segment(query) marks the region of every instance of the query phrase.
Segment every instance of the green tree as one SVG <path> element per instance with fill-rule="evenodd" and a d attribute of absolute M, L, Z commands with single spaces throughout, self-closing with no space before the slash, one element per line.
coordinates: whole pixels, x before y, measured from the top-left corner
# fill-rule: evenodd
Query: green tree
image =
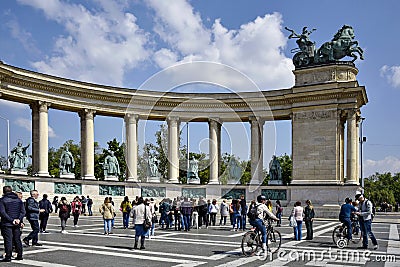
<path fill-rule="evenodd" d="M 400 173 L 395 174 L 393 177 L 390 172 L 382 174 L 378 173 L 369 177 L 364 180 L 364 185 L 365 195 L 378 206 L 383 202 L 386 202 L 393 205 L 397 202 L 400 202 Z"/>
<path fill-rule="evenodd" d="M 286 154 L 277 157 L 278 160 L 280 164 L 282 171 L 282 181 L 284 185 L 288 185 L 291 183 L 292 179 L 292 174 L 293 166 L 291 157 L 285 153 Z M 263 185 L 267 185 L 270 178 L 269 173 L 265 175 L 266 179 L 263 181 Z M 266 169 L 263 171 L 267 172 Z"/>
<path fill-rule="evenodd" d="M 95 144 L 95 177 L 99 180 L 104 180 L 104 171 L 103 166 L 105 158 L 110 154 L 110 151 L 113 151 L 116 158 L 117 158 L 119 165 L 120 169 L 120 173 L 118 177 L 119 181 L 124 181 L 126 176 L 126 172 L 125 149 L 125 144 L 123 143 L 119 143 L 114 137 L 114 139 L 108 142 L 107 143 L 107 149 L 102 149 L 102 153 L 99 153 L 100 148 L 97 142 Z"/>

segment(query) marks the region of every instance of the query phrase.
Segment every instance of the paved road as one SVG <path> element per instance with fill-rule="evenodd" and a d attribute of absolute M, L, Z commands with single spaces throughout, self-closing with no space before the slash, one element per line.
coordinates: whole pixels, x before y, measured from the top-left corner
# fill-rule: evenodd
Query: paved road
<path fill-rule="evenodd" d="M 116 219 L 116 227 L 113 234 L 109 236 L 103 236 L 103 220 L 97 216 L 79 218 L 79 229 L 71 227 L 72 220 L 68 222 L 68 234 L 60 234 L 59 221 L 57 217 L 50 217 L 48 229 L 50 233 L 46 234 L 40 234 L 40 241 L 43 247 L 32 247 L 24 248 L 24 260 L 19 262 L 15 261 L 8 266 L 45 266 L 59 267 L 82 266 L 171 266 L 316 266 L 400 266 L 400 251 L 399 230 L 400 214 L 395 215 L 378 215 L 373 225 L 373 230 L 378 240 L 380 246 L 377 251 L 356 249 L 359 245 L 352 244 L 348 249 L 338 249 L 333 245 L 331 235 L 333 228 L 339 223 L 332 220 L 319 220 L 314 223 L 315 238 L 311 241 L 304 240 L 300 241 L 292 241 L 292 229 L 287 226 L 277 228 L 283 236 L 283 244 L 279 253 L 266 260 L 262 260 L 258 257 L 244 257 L 240 252 L 240 244 L 243 232 L 231 232 L 229 227 L 219 226 L 185 232 L 179 232 L 172 230 L 156 230 L 156 238 L 146 241 L 146 250 L 132 250 L 134 229 L 121 229 L 121 216 Z M 24 231 L 23 236 L 29 233 L 29 224 Z"/>

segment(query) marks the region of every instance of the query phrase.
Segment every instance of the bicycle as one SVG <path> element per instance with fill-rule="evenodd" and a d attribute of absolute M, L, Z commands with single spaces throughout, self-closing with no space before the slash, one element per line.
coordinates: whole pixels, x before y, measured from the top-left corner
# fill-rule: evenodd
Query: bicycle
<path fill-rule="evenodd" d="M 243 236 L 241 245 L 242 251 L 245 256 L 251 256 L 255 255 L 259 248 L 262 250 L 262 239 L 261 241 L 262 236 L 260 231 L 256 227 L 255 229 L 247 232 Z M 267 251 L 273 254 L 277 252 L 281 245 L 281 235 L 279 231 L 273 228 L 271 221 L 272 220 L 268 220 L 268 224 L 266 228 L 267 244 Z"/>
<path fill-rule="evenodd" d="M 337 246 L 339 248 L 343 248 L 347 246 L 348 244 L 347 235 L 348 231 L 347 227 L 343 222 L 342 224 L 335 227 L 333 231 L 332 236 L 333 241 Z M 351 224 L 352 230 L 352 242 L 355 243 L 359 243 L 362 239 L 361 231 L 360 230 L 358 224 L 358 220 L 352 220 Z"/>

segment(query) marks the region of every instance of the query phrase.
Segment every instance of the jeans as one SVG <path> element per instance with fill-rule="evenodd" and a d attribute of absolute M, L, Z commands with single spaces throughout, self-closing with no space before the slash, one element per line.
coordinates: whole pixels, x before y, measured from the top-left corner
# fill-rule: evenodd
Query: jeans
<path fill-rule="evenodd" d="M 68 218 L 60 218 L 61 222 L 61 227 L 62 231 L 64 231 L 66 227 L 67 219 Z"/>
<path fill-rule="evenodd" d="M 123 212 L 123 224 L 124 228 L 128 228 L 129 226 L 129 214 L 131 213 L 127 212 Z"/>
<path fill-rule="evenodd" d="M 207 213 L 199 213 L 199 219 L 198 221 L 199 225 L 198 225 L 200 228 L 203 224 L 203 222 L 206 226 L 207 228 L 209 224 Z"/>
<path fill-rule="evenodd" d="M 216 217 L 217 213 L 210 213 L 210 226 L 212 224 L 214 227 L 216 222 Z"/>
<path fill-rule="evenodd" d="M 313 221 L 309 220 L 306 220 L 305 222 L 307 231 L 307 235 L 306 239 L 308 240 L 312 240 L 313 238 Z"/>
<path fill-rule="evenodd" d="M 112 219 L 104 219 L 104 233 L 110 233 L 112 229 L 111 223 Z"/>
<path fill-rule="evenodd" d="M 241 217 L 241 229 L 245 230 L 246 228 L 246 222 L 247 218 L 246 214 L 242 214 Z"/>
<path fill-rule="evenodd" d="M 164 222 L 166 225 L 167 230 L 170 226 L 170 222 L 168 214 L 164 213 L 162 213 L 161 215 L 160 222 L 161 225 L 163 229 L 164 227 Z"/>
<path fill-rule="evenodd" d="M 239 214 L 234 214 L 233 217 L 233 230 L 235 227 L 236 224 L 236 229 L 239 229 L 241 224 L 241 215 Z"/>
<path fill-rule="evenodd" d="M 302 237 L 302 222 L 301 220 L 297 220 L 299 221 L 295 221 L 297 222 L 297 226 L 296 227 L 292 227 L 294 228 L 294 232 L 295 240 L 300 241 Z"/>
<path fill-rule="evenodd" d="M 251 225 L 257 228 L 257 230 L 261 232 L 262 238 L 262 243 L 266 244 L 267 242 L 266 232 L 266 228 L 262 220 L 261 219 L 257 219 L 253 221 L 250 221 L 250 225 Z"/>
<path fill-rule="evenodd" d="M 350 218 L 340 218 L 340 220 L 347 228 L 347 239 L 350 240 L 352 239 L 352 229 L 351 222 Z"/>
<path fill-rule="evenodd" d="M 46 229 L 49 216 L 49 214 L 47 213 L 43 213 L 42 215 L 41 213 L 40 220 L 40 231 L 45 231 Z"/>
<path fill-rule="evenodd" d="M 281 223 L 282 213 L 280 212 L 276 214 L 276 217 L 280 220 L 277 222 L 277 226 L 281 226 Z"/>
<path fill-rule="evenodd" d="M 74 221 L 74 225 L 75 227 L 78 223 L 79 215 L 81 214 L 77 213 L 73 213 Z"/>
<path fill-rule="evenodd" d="M 184 230 L 187 231 L 190 229 L 191 225 L 191 215 L 189 214 L 185 214 L 184 216 L 183 214 Z"/>
<path fill-rule="evenodd" d="M 89 216 L 92 216 L 93 215 L 92 210 L 92 205 L 89 205 L 87 206 L 88 210 Z"/>
<path fill-rule="evenodd" d="M 28 220 L 31 226 L 32 230 L 28 236 L 23 239 L 26 240 L 32 240 L 32 243 L 33 245 L 38 243 L 39 224 L 38 220 Z"/>
<path fill-rule="evenodd" d="M 4 239 L 4 243 L 5 251 L 6 254 L 4 258 L 8 260 L 9 259 L 11 259 L 12 255 L 12 248 L 14 243 L 17 253 L 17 257 L 22 257 L 23 247 L 22 249 L 21 234 L 21 229 L 19 225 L 15 225 L 17 226 L 3 226 L 1 229 L 1 233 Z"/>
<path fill-rule="evenodd" d="M 221 226 L 223 221 L 223 225 L 226 225 L 227 216 L 223 216 L 221 215 L 220 222 L 220 224 Z"/>
<path fill-rule="evenodd" d="M 376 239 L 373 233 L 372 234 L 371 224 L 371 220 L 367 220 L 365 221 L 361 219 L 360 221 L 361 231 L 363 235 L 363 247 L 366 248 L 368 247 L 368 236 L 369 236 L 374 246 L 378 244 Z"/>

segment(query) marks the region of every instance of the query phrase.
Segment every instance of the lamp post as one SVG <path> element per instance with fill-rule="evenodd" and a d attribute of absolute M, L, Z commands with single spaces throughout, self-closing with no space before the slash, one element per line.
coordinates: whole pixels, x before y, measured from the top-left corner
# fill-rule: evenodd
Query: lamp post
<path fill-rule="evenodd" d="M 188 183 L 189 177 L 189 162 L 190 158 L 189 151 L 190 151 L 189 146 L 189 122 L 186 122 L 187 130 L 187 179 L 186 183 Z"/>
<path fill-rule="evenodd" d="M 9 159 L 10 155 L 10 151 L 9 147 L 10 149 L 9 133 L 9 121 L 8 119 L 1 116 L 0 117 L 0 118 L 6 121 L 7 123 L 7 160 L 6 158 L 7 164 L 7 169 L 11 168 L 10 167 Z"/>
<path fill-rule="evenodd" d="M 363 117 L 361 117 L 360 130 L 360 140 L 359 138 L 360 146 L 360 166 L 361 184 L 362 188 L 364 188 L 364 184 L 363 169 L 363 143 L 366 142 L 366 137 L 363 137 L 363 121 L 366 119 Z"/>

